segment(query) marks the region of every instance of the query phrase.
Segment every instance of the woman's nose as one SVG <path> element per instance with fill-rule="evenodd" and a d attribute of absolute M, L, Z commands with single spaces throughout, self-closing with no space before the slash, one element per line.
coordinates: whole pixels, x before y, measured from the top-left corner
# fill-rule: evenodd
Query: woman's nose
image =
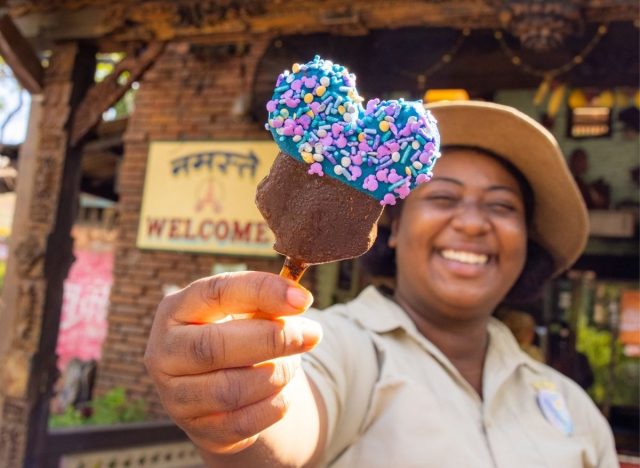
<path fill-rule="evenodd" d="M 486 214 L 478 203 L 472 201 L 468 201 L 462 203 L 458 206 L 452 222 L 454 228 L 470 236 L 475 236 L 485 234 L 489 228 L 489 221 Z"/>

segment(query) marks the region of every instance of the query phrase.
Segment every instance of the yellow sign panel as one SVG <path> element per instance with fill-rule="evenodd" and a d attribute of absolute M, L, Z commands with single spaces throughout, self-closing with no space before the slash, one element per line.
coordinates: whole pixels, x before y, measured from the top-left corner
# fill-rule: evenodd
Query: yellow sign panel
<path fill-rule="evenodd" d="M 149 151 L 137 243 L 138 248 L 255 256 L 274 256 L 273 245 L 274 237 L 254 203 L 256 185 L 266 176 L 279 150 L 273 141 L 225 141 L 221 142 L 152 142 Z"/>

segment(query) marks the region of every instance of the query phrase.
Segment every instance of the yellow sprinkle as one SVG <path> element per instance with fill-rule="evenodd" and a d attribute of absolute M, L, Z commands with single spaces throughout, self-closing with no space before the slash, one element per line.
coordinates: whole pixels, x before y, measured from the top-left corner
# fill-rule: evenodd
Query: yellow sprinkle
<path fill-rule="evenodd" d="M 306 95 L 305 93 L 304 99 L 303 97 L 304 102 L 308 104 L 312 102 L 313 100 L 313 95 L 311 93 L 307 93 Z"/>
<path fill-rule="evenodd" d="M 390 126 L 389 127 L 389 122 L 384 120 L 379 123 L 379 128 L 382 132 L 386 132 L 389 130 Z"/>
<path fill-rule="evenodd" d="M 292 66 L 292 69 L 293 73 L 298 73 L 300 70 L 300 65 L 298 63 L 294 63 Z"/>
<path fill-rule="evenodd" d="M 315 162 L 311 153 L 302 151 L 301 154 L 301 155 L 303 159 L 307 164 L 311 164 Z"/>
<path fill-rule="evenodd" d="M 313 119 L 315 117 L 315 113 L 314 115 L 313 111 L 309 110 L 309 111 L 305 113 L 311 118 Z"/>
<path fill-rule="evenodd" d="M 411 175 L 411 171 L 409 167 L 405 167 L 405 173 L 409 176 Z"/>
<path fill-rule="evenodd" d="M 338 111 L 340 115 L 341 113 L 341 115 L 345 113 L 345 109 L 344 106 L 340 105 L 339 107 L 338 105 Z"/>
<path fill-rule="evenodd" d="M 323 96 L 326 91 L 326 89 L 325 87 L 321 85 L 316 88 L 316 95 L 319 97 Z"/>
<path fill-rule="evenodd" d="M 365 141 L 366 138 L 366 134 L 364 133 L 359 133 L 358 136 L 358 141 L 361 142 Z"/>

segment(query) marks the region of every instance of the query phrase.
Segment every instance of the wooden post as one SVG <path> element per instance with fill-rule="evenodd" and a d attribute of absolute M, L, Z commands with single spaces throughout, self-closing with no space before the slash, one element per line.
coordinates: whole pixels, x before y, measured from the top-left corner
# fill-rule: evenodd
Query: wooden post
<path fill-rule="evenodd" d="M 63 283 L 73 259 L 71 228 L 77 210 L 80 175 L 80 145 L 72 148 L 69 135 L 76 107 L 93 82 L 95 67 L 95 50 L 91 47 L 70 42 L 55 45 L 51 63 L 45 74 L 41 110 L 37 98 L 35 112 L 40 114 L 39 133 L 36 144 L 32 141 L 26 143 L 20 155 L 18 190 L 5 285 L 0 310 L 0 451 L 0 467 L 43 467 L 42 454 L 46 437 L 49 401 L 57 374 L 55 352 L 63 294 Z"/>

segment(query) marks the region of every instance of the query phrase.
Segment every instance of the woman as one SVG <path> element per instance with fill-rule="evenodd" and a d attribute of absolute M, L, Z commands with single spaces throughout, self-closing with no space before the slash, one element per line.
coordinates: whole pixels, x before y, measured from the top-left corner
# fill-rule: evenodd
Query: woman
<path fill-rule="evenodd" d="M 444 150 L 433 180 L 418 187 L 391 215 L 393 220 L 388 245 L 395 250 L 396 288 L 389 296 L 371 286 L 350 303 L 309 315 L 322 324 L 324 339 L 318 323 L 298 315 L 313 302 L 307 291 L 275 275 L 255 272 L 201 279 L 160 303 L 150 338 L 145 360 L 169 415 L 186 431 L 211 466 L 454 467 L 616 467 L 615 451 L 609 426 L 585 393 L 568 379 L 523 354 L 507 328 L 491 318 L 493 310 L 505 299 L 520 300 L 552 275 L 568 268 L 582 251 L 587 237 L 587 217 L 584 205 L 553 137 L 534 121 L 512 108 L 488 103 L 441 103 L 430 107 L 439 122 Z M 230 314 L 257 313 L 261 319 L 231 320 Z"/>

